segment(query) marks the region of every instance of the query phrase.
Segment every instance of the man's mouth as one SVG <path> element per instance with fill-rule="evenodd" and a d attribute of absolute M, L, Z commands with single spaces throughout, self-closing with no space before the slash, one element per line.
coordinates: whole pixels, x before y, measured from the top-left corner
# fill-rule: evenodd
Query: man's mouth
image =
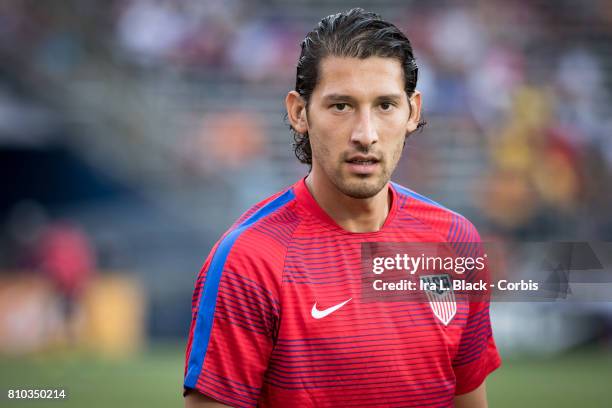
<path fill-rule="evenodd" d="M 376 168 L 378 167 L 379 159 L 374 156 L 367 156 L 357 155 L 347 158 L 346 162 L 349 166 L 350 171 L 354 173 L 361 174 L 365 175 L 373 173 Z"/>
<path fill-rule="evenodd" d="M 369 156 L 356 155 L 351 157 L 350 157 L 346 160 L 348 163 L 361 164 L 374 164 L 379 162 L 379 159 L 374 156 Z"/>
<path fill-rule="evenodd" d="M 354 160 L 349 160 L 346 162 L 356 164 L 369 165 L 374 164 L 378 162 L 377 160 L 366 160 L 352 159 Z"/>

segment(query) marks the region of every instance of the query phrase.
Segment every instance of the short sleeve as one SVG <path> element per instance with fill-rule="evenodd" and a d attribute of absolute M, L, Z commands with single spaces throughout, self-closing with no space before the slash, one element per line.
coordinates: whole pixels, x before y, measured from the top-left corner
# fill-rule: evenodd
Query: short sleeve
<path fill-rule="evenodd" d="M 501 365 L 501 360 L 494 341 L 491 327 L 488 302 L 472 302 L 470 305 L 470 315 L 462 336 L 458 351 L 453 361 L 453 368 L 456 379 L 456 395 L 467 393 L 475 389 L 483 383 L 487 376 Z"/>
<path fill-rule="evenodd" d="M 265 257 L 257 248 L 266 243 L 259 241 L 257 246 L 252 247 L 248 236 L 232 241 L 231 233 L 223 239 L 206 261 L 197 279 L 192 300 L 192 317 L 186 353 L 184 389 L 193 389 L 225 404 L 238 407 L 256 406 L 278 329 L 280 311 L 279 294 L 274 270 L 276 266 L 271 262 L 275 257 L 273 244 L 269 246 Z"/>

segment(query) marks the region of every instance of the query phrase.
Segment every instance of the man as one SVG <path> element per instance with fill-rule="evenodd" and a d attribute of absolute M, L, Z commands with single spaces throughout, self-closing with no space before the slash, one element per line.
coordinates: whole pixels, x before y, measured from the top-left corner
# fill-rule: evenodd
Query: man
<path fill-rule="evenodd" d="M 193 314 L 187 349 L 184 386 L 187 406 L 343 407 L 354 406 L 414 407 L 437 406 L 487 407 L 484 378 L 501 364 L 491 334 L 487 302 L 466 306 L 447 323 L 436 318 L 428 303 L 368 301 L 362 298 L 361 263 L 361 244 L 365 242 L 473 242 L 479 239 L 476 230 L 465 218 L 389 180 L 401 156 L 406 137 L 420 127 L 421 96 L 416 87 L 417 69 L 409 41 L 395 26 L 362 9 L 355 9 L 327 17 L 305 38 L 297 68 L 296 88 L 286 96 L 287 115 L 296 139 L 296 156 L 312 167 L 306 178 L 248 210 L 213 248 L 197 280 L 193 298 Z"/>

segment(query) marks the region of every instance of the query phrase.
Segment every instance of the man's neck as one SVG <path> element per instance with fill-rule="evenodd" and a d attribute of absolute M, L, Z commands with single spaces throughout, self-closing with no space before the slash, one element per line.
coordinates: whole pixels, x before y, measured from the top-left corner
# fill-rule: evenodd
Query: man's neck
<path fill-rule="evenodd" d="M 357 233 L 370 232 L 375 232 L 381 229 L 385 222 L 389 213 L 390 205 L 391 201 L 389 188 L 386 186 L 378 193 L 372 197 L 364 199 L 359 199 L 348 196 L 340 191 L 325 177 L 318 177 L 311 172 L 306 179 L 306 185 L 317 203 L 339 226 L 348 231 Z"/>

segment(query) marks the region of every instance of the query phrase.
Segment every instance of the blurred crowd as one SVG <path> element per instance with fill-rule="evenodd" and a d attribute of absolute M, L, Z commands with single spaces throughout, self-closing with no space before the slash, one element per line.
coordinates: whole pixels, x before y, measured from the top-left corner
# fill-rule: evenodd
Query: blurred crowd
<path fill-rule="evenodd" d="M 117 203 L 110 218 L 96 215 L 70 220 L 74 202 L 64 207 L 60 224 L 51 223 L 32 238 L 27 226 L 37 219 L 20 211 L 33 197 L 8 197 L 1 205 L 0 268 L 33 267 L 47 272 L 69 299 L 75 282 L 85 282 L 99 251 L 101 228 L 116 231 L 110 240 L 130 269 L 148 271 L 147 285 L 155 285 L 154 270 L 160 269 L 159 282 L 169 282 L 182 275 L 189 285 L 195 269 L 180 250 L 189 251 L 198 260 L 240 211 L 307 172 L 293 157 L 290 132 L 283 120 L 282 97 L 293 85 L 300 40 L 324 16 L 348 7 L 346 2 L 247 0 L 72 0 L 61 2 L 14 0 L 0 2 L 0 150 L 37 149 L 61 144 L 122 183 L 186 221 L 187 227 L 162 216 L 131 223 L 122 220 L 143 217 L 146 212 Z M 423 95 L 426 126 L 416 150 L 409 149 L 406 160 L 417 165 L 399 167 L 395 180 L 440 200 L 472 218 L 484 236 L 518 240 L 612 240 L 612 93 L 612 8 L 606 0 L 572 1 L 484 0 L 464 1 L 438 0 L 429 2 L 382 1 L 361 3 L 362 7 L 376 11 L 403 29 L 412 41 L 419 68 L 419 88 Z M 188 230 L 198 224 L 202 229 L 160 245 L 151 226 Z M 124 247 L 128 228 L 137 228 L 141 252 Z M 54 242 L 67 242 L 79 259 L 66 260 L 55 250 Z M 192 268 L 180 275 L 169 273 L 168 266 Z M 452 201 L 458 190 L 467 198 L 457 207 Z"/>
<path fill-rule="evenodd" d="M 605 46 L 612 36 L 612 12 L 605 1 L 572 2 L 514 1 L 435 2 L 405 6 L 390 1 L 374 5 L 407 32 L 413 43 L 420 68 L 420 87 L 425 99 L 425 113 L 430 121 L 440 118 L 457 118 L 453 123 L 478 135 L 480 148 L 486 151 L 486 174 L 480 179 L 482 195 L 474 196 L 472 205 L 483 215 L 492 232 L 523 239 L 543 231 L 542 237 L 554 236 L 559 220 L 578 227 L 569 229 L 586 237 L 612 237 L 612 221 L 608 211 L 610 171 L 612 164 L 612 118 L 610 110 L 610 57 Z M 16 82 L 34 99 L 54 99 L 38 87 L 48 82 L 69 81 L 80 66 L 113 65 L 136 73 L 169 72 L 183 82 L 214 83 L 220 76 L 235 83 L 258 84 L 287 88 L 292 85 L 299 40 L 331 6 L 308 1 L 295 8 L 279 2 L 158 0 L 73 1 L 57 4 L 20 0 L 0 4 L 0 54 L 5 62 L 0 83 L 0 103 L 4 113 L 23 96 L 9 87 Z M 205 117 L 205 125 L 176 140 L 181 147 L 174 157 L 183 167 L 203 174 L 254 165 L 248 157 L 262 155 L 262 144 L 269 143 L 266 124 L 271 120 L 255 108 L 248 112 L 230 107 Z M 253 117 L 254 138 L 245 137 L 246 128 L 223 125 L 246 115 Z"/>

